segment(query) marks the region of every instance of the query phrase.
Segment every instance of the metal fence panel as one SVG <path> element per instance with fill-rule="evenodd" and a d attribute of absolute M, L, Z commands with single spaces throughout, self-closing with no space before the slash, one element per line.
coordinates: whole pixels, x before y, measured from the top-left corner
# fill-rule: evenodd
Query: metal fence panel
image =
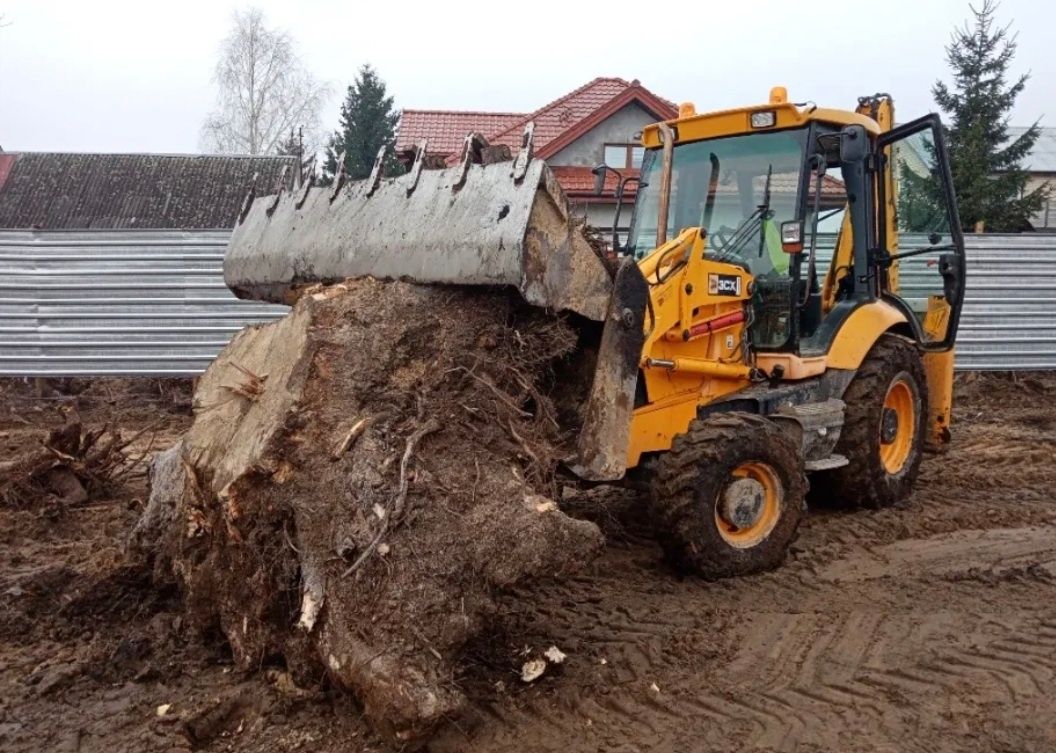
<path fill-rule="evenodd" d="M 286 307 L 235 299 L 222 282 L 222 260 L 229 233 L 225 231 L 0 231 L 0 376 L 194 376 L 200 374 L 236 331 L 247 325 L 274 320 L 286 313 Z M 967 370 L 1056 369 L 1056 235 L 971 235 L 967 237 L 968 274 L 965 303 L 957 349 L 957 368 Z M 934 289 L 939 277 L 926 256 L 903 261 L 901 272 L 904 295 L 913 298 Z M 819 237 L 818 266 L 826 269 L 834 237 Z M 903 247 L 925 244 L 923 237 L 903 237 Z"/>
<path fill-rule="evenodd" d="M 281 318 L 287 307 L 237 300 L 223 284 L 222 263 L 229 233 L 225 231 L 62 231 L 42 232 L 0 231 L 0 375 L 33 376 L 195 376 L 201 373 L 234 334 L 245 325 Z"/>

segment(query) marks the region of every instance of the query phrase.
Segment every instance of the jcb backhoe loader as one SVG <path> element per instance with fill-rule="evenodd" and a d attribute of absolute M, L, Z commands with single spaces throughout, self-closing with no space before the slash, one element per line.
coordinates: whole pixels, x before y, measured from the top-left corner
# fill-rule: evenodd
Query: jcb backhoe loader
<path fill-rule="evenodd" d="M 933 114 L 894 128 L 892 100 L 886 94 L 863 98 L 854 112 L 790 103 L 780 86 L 763 105 L 702 115 L 684 104 L 677 119 L 645 127 L 640 139 L 646 151 L 639 175 L 620 175 L 618 195 L 636 194 L 628 228 L 615 227 L 612 255 L 587 242 L 549 168 L 532 157 L 531 125 L 515 160 L 498 162 L 477 136 L 468 136 L 459 165 L 437 170 L 424 169 L 427 145 L 421 143 L 408 175 L 382 179 L 380 157 L 367 181 L 305 188 L 247 201 L 224 262 L 227 282 L 240 296 L 289 301 L 306 284 L 366 275 L 436 284 L 516 286 L 528 302 L 601 323 L 594 376 L 571 469 L 585 480 L 615 481 L 632 472 L 648 485 L 657 534 L 672 563 L 710 578 L 749 573 L 780 564 L 805 510 L 808 473 L 813 494 L 846 504 L 883 507 L 904 499 L 912 489 L 925 443 L 941 445 L 949 438 L 954 342 L 965 286 L 963 244 L 940 120 Z M 823 241 L 835 229 L 835 245 Z"/>

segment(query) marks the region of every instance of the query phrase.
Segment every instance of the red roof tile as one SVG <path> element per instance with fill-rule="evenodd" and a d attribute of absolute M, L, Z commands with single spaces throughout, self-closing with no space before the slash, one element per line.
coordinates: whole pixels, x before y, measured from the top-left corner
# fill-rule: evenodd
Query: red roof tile
<path fill-rule="evenodd" d="M 1 191 L 14 163 L 15 159 L 15 154 L 0 154 L 0 189 Z"/>
<path fill-rule="evenodd" d="M 446 154 L 450 163 L 457 161 L 465 136 L 471 132 L 482 133 L 491 144 L 505 144 L 515 151 L 519 148 L 525 124 L 535 121 L 534 150 L 537 156 L 547 158 L 631 102 L 642 104 L 659 119 L 671 119 L 677 116 L 677 105 L 652 93 L 636 80 L 629 82 L 620 78 L 600 77 L 528 114 L 430 110 L 403 110 L 397 142 L 397 152 L 412 148 L 422 138 L 428 139 L 430 154 Z M 558 181 L 570 196 L 584 198 L 593 196 L 594 177 L 590 167 L 552 166 Z M 843 196 L 843 185 L 827 175 L 823 185 L 823 197 L 839 198 Z M 610 173 L 606 178 L 605 195 L 598 200 L 610 202 L 616 183 L 615 176 Z M 782 176 L 775 176 L 773 188 L 778 191 L 792 191 L 795 187 Z M 628 189 L 627 199 L 634 197 L 633 183 Z"/>
<path fill-rule="evenodd" d="M 566 193 L 573 198 L 594 197 L 594 178 L 591 167 L 573 166 L 551 166 L 552 171 Z M 831 176 L 824 176 L 822 186 L 822 199 L 844 200 L 845 195 L 844 184 Z M 796 191 L 796 181 L 790 175 L 774 175 L 771 186 L 772 193 L 787 194 Z M 606 173 L 606 177 L 603 195 L 598 199 L 612 201 L 617 182 L 615 174 L 610 171 Z M 632 200 L 636 191 L 637 183 L 632 183 L 627 186 L 625 199 Z M 736 191 L 736 186 L 719 186 L 720 193 L 731 193 Z M 626 176 L 637 176 L 640 171 L 630 169 L 621 171 Z M 813 184 L 811 184 L 808 196 L 813 196 Z"/>
<path fill-rule="evenodd" d="M 603 78 L 599 77 L 527 115 L 490 138 L 491 143 L 504 143 L 514 148 L 519 146 L 525 125 L 530 121 L 535 121 L 534 144 L 537 151 L 629 88 L 632 84 L 620 78 Z"/>
<path fill-rule="evenodd" d="M 678 108 L 672 103 L 655 95 L 640 85 L 637 80 L 630 82 L 620 78 L 600 77 L 525 116 L 502 131 L 488 136 L 491 144 L 505 144 L 514 149 L 519 148 L 524 128 L 528 122 L 535 122 L 534 141 L 535 154 L 545 157 L 555 150 L 559 141 L 562 146 L 582 135 L 598 122 L 632 101 L 637 100 L 643 103 L 660 119 L 675 118 Z"/>
<path fill-rule="evenodd" d="M 822 189 L 821 193 L 823 199 L 828 197 L 835 198 L 844 199 L 846 195 L 844 182 L 826 174 L 822 179 Z M 814 196 L 814 187 L 812 181 L 808 192 L 808 196 Z"/>
<path fill-rule="evenodd" d="M 396 147 L 398 153 L 415 147 L 422 138 L 427 139 L 429 153 L 446 155 L 460 150 L 465 136 L 474 131 L 488 136 L 502 131 L 525 117 L 523 113 L 422 110 L 406 109 L 402 111 Z"/>
<path fill-rule="evenodd" d="M 571 197 L 594 196 L 595 177 L 591 167 L 577 166 L 551 166 L 552 171 L 565 192 Z M 607 171 L 606 176 L 603 196 L 597 198 L 611 201 L 617 184 L 617 179 L 614 173 Z M 637 183 L 631 183 L 627 189 L 627 198 L 633 197 Z M 638 175 L 638 170 L 623 170 L 624 175 Z"/>
<path fill-rule="evenodd" d="M 515 150 L 519 147 L 525 125 L 532 120 L 535 124 L 534 147 L 538 156 L 548 156 L 548 149 L 555 150 L 586 132 L 598 122 L 632 101 L 638 101 L 660 119 L 674 118 L 677 112 L 676 105 L 643 88 L 637 80 L 630 82 L 623 79 L 600 77 L 529 114 L 430 110 L 403 110 L 396 147 L 401 152 L 411 148 L 424 138 L 429 142 L 428 151 L 433 154 L 447 154 L 452 161 L 456 160 L 465 136 L 471 132 L 480 132 L 491 144 L 506 144 Z"/>

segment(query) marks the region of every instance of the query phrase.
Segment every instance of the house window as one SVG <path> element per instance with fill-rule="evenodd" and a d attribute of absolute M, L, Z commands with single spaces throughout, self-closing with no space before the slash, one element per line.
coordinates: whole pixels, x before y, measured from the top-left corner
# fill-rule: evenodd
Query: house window
<path fill-rule="evenodd" d="M 644 153 L 644 147 L 634 144 L 604 144 L 604 164 L 615 169 L 623 169 L 627 168 L 640 169 Z"/>

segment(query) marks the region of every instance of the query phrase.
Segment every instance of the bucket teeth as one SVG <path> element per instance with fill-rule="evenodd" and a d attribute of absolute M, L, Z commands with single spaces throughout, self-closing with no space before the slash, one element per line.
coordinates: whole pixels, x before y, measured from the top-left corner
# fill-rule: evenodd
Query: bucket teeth
<path fill-rule="evenodd" d="M 316 185 L 316 175 L 313 169 L 308 174 L 308 178 L 304 181 L 304 185 L 299 198 L 294 207 L 299 210 L 303 207 L 308 197 L 311 190 Z"/>
<path fill-rule="evenodd" d="M 241 206 L 237 221 L 236 226 L 242 224 L 245 220 L 250 210 L 255 198 L 256 184 L 259 177 L 259 172 L 254 172 Z"/>
<path fill-rule="evenodd" d="M 482 164 L 482 152 L 488 145 L 486 139 L 478 133 L 470 132 L 464 139 L 457 176 L 452 186 L 452 190 L 460 190 L 465 183 L 471 164 Z"/>
<path fill-rule="evenodd" d="M 416 147 L 414 160 L 409 172 L 409 184 L 406 190 L 409 197 L 418 185 L 419 178 L 424 165 L 428 144 L 427 140 L 423 139 L 418 142 Z"/>
<path fill-rule="evenodd" d="M 332 203 L 340 193 L 347 180 L 346 159 L 346 154 L 343 150 L 337 157 L 337 172 L 334 179 L 333 188 L 329 201 Z"/>
<path fill-rule="evenodd" d="M 526 125 L 522 137 L 521 148 L 514 162 L 512 176 L 515 182 L 519 182 L 523 180 L 527 172 L 528 166 L 531 162 L 533 158 L 534 148 L 534 135 L 535 125 L 534 121 L 529 121 Z"/>
<path fill-rule="evenodd" d="M 279 178 L 277 192 L 274 197 L 274 199 L 267 209 L 267 215 L 271 217 L 281 200 L 287 184 L 287 178 L 290 171 L 290 167 L 288 164 L 284 166 Z"/>
<path fill-rule="evenodd" d="M 367 187 L 366 196 L 370 197 L 375 193 L 380 183 L 382 178 L 384 162 L 388 146 L 382 144 L 377 153 L 367 183 Z"/>

